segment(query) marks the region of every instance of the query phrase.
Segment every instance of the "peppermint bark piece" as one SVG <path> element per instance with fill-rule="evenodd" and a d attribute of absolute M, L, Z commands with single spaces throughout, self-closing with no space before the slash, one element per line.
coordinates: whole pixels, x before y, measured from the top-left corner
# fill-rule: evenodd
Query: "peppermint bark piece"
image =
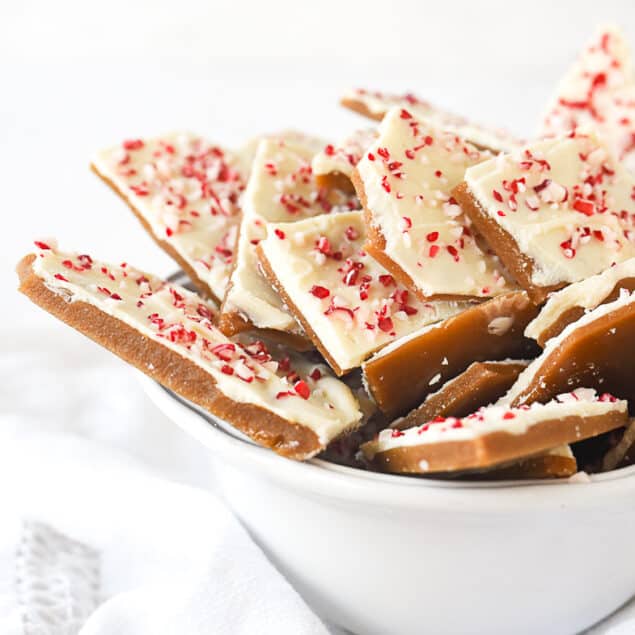
<path fill-rule="evenodd" d="M 593 128 L 605 141 L 613 153 L 631 169 L 635 167 L 635 82 L 630 51 L 622 31 L 613 26 L 603 26 L 598 29 L 572 66 L 561 80 L 547 108 L 539 131 L 541 136 L 561 136 L 581 128 Z"/>
<path fill-rule="evenodd" d="M 229 340 L 213 325 L 214 309 L 195 294 L 126 265 L 118 266 L 96 261 L 88 256 L 61 252 L 49 245 L 39 243 L 39 253 L 24 258 L 19 264 L 20 288 L 32 301 L 183 397 L 227 421 L 259 443 L 289 458 L 306 459 L 321 451 L 338 435 L 355 427 L 361 417 L 356 400 L 347 386 L 330 375 L 326 367 L 313 364 L 292 368 L 286 358 L 275 360 L 260 341 L 240 344 Z"/>
<path fill-rule="evenodd" d="M 532 361 L 500 402 L 516 406 L 538 402 L 545 403 L 564 390 L 582 386 L 609 392 L 632 403 L 635 398 L 635 357 L 632 353 L 635 349 L 635 295 L 623 289 L 618 299 L 598 306 L 567 326 L 556 336 L 548 340 L 541 355 Z"/>
<path fill-rule="evenodd" d="M 610 154 L 596 136 L 577 133 L 566 138 L 536 142 L 510 155 L 502 155 L 466 170 L 464 183 L 454 190 L 454 195 L 480 232 L 519 284 L 538 302 L 544 300 L 549 292 L 591 276 L 635 255 L 635 179 Z"/>
<path fill-rule="evenodd" d="M 538 308 L 530 300 L 525 292 L 517 291 L 496 297 L 468 309 L 439 323 L 426 326 L 386 346 L 362 365 L 364 379 L 369 393 L 389 419 L 404 415 L 421 404 L 429 394 L 437 391 L 444 383 L 462 373 L 475 361 L 496 361 L 510 358 L 531 359 L 540 351 L 534 341 L 524 337 L 523 333 L 528 323 L 537 316 Z"/>
<path fill-rule="evenodd" d="M 466 308 L 468 303 L 444 302 L 423 302 L 397 284 L 394 278 L 364 251 L 365 230 L 361 211 L 323 215 L 292 223 L 268 224 L 268 236 L 257 245 L 261 262 L 265 274 L 298 321 L 337 374 L 341 375 L 357 367 L 374 352 L 397 338 L 412 332 L 424 325 L 444 319 Z"/>
<path fill-rule="evenodd" d="M 522 360 L 505 360 L 501 361 L 474 362 L 466 370 L 444 384 L 435 392 L 428 394 L 424 402 L 405 416 L 394 421 L 389 427 L 402 430 L 415 426 L 419 422 L 432 420 L 438 417 L 464 417 L 480 408 L 492 404 L 505 395 L 517 379 L 520 374 L 527 366 L 529 362 Z"/>
<path fill-rule="evenodd" d="M 412 93 L 396 94 L 357 88 L 349 91 L 340 99 L 341 105 L 364 116 L 380 122 L 390 110 L 396 107 L 405 109 L 412 113 L 416 116 L 428 120 L 436 126 L 458 135 L 480 149 L 494 152 L 509 151 L 522 144 L 522 141 L 516 138 L 505 130 L 489 128 L 476 124 L 459 115 L 440 109 L 421 99 Z"/>
<path fill-rule="evenodd" d="M 228 336 L 243 330 L 257 329 L 302 335 L 301 329 L 276 292 L 259 270 L 256 249 L 258 244 L 267 234 L 267 222 L 292 222 L 320 214 L 336 211 L 339 204 L 348 210 L 348 205 L 354 205 L 352 197 L 335 192 L 328 194 L 317 186 L 311 167 L 312 149 L 273 139 L 264 139 L 259 144 L 243 200 L 243 215 L 237 249 L 237 257 L 221 312 L 220 327 Z"/>
<path fill-rule="evenodd" d="M 574 392 L 560 395 L 548 403 L 516 408 L 496 405 L 481 409 L 464 418 L 439 418 L 404 431 L 388 429 L 380 432 L 377 439 L 363 445 L 362 450 L 367 460 L 378 469 L 389 472 L 419 474 L 487 469 L 544 452 L 561 445 L 593 437 L 625 425 L 628 420 L 627 402 L 606 394 L 598 397 L 594 390 L 579 389 Z"/>
<path fill-rule="evenodd" d="M 243 164 L 238 156 L 196 135 L 185 133 L 174 133 L 154 138 L 129 140 L 100 152 L 93 159 L 91 167 L 126 202 L 156 243 L 175 259 L 203 294 L 220 302 L 224 295 L 234 257 L 234 252 L 240 219 L 239 199 L 245 187 L 246 177 Z"/>
<path fill-rule="evenodd" d="M 499 294 L 509 289 L 496 257 L 483 250 L 476 240 L 469 220 L 451 195 L 451 190 L 463 179 L 466 169 L 489 157 L 456 135 L 442 130 L 414 116 L 407 110 L 396 108 L 387 113 L 379 128 L 379 136 L 358 164 L 352 179 L 366 214 L 368 239 L 366 249 L 403 284 L 425 299 L 447 299 L 487 297 Z"/>
<path fill-rule="evenodd" d="M 552 294 L 537 316 L 527 327 L 525 335 L 536 340 L 543 349 L 548 340 L 560 334 L 567 325 L 583 317 L 586 312 L 593 309 L 602 304 L 618 300 L 622 288 L 630 292 L 635 291 L 635 258 L 615 265 L 601 273 L 571 285 L 559 291 Z"/>
<path fill-rule="evenodd" d="M 377 137 L 377 128 L 365 128 L 355 131 L 337 144 L 328 144 L 312 158 L 312 167 L 318 186 L 329 189 L 338 189 L 351 194 L 355 191 L 351 179 L 353 171 L 367 149 Z"/>

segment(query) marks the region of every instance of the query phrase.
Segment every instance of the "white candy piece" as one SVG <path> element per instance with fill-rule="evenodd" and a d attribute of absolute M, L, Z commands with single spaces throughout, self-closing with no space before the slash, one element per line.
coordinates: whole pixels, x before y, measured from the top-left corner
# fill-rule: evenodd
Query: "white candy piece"
<path fill-rule="evenodd" d="M 379 128 L 379 138 L 368 150 L 357 167 L 373 228 L 381 234 L 386 243 L 382 252 L 414 287 L 422 298 L 436 295 L 489 297 L 509 290 L 497 259 L 481 250 L 475 240 L 469 221 L 451 195 L 451 190 L 463 180 L 466 168 L 482 161 L 492 155 L 480 151 L 454 134 L 441 130 L 428 121 L 416 118 L 407 110 L 396 108 L 387 114 Z"/>
<path fill-rule="evenodd" d="M 237 259 L 223 307 L 223 313 L 242 315 L 256 327 L 291 332 L 299 332 L 299 327 L 276 293 L 258 269 L 256 246 L 267 234 L 267 222 L 293 222 L 319 214 L 337 211 L 330 197 L 318 189 L 311 168 L 313 148 L 273 139 L 262 139 L 259 144 L 243 200 L 243 216 L 237 248 Z M 337 202 L 346 203 L 352 199 L 343 197 Z"/>
<path fill-rule="evenodd" d="M 511 235 L 521 252 L 530 258 L 533 264 L 532 283 L 540 287 L 576 282 L 635 256 L 635 180 L 625 168 L 613 159 L 606 147 L 595 135 L 580 132 L 573 136 L 536 142 L 509 155 L 503 155 L 467 169 L 465 179 L 469 191 L 490 219 Z"/>
<path fill-rule="evenodd" d="M 298 372 L 289 379 L 290 369 L 275 361 L 259 341 L 243 344 L 229 340 L 212 324 L 216 308 L 184 288 L 170 284 L 126 265 L 117 266 L 97 261 L 85 256 L 49 249 L 40 250 L 32 265 L 33 272 L 42 280 L 48 289 L 70 302 L 85 302 L 97 308 L 105 314 L 120 320 L 140 333 L 197 365 L 210 375 L 219 390 L 233 401 L 259 406 L 289 421 L 298 423 L 313 430 L 324 445 L 356 424 L 362 416 L 357 401 L 348 387 L 328 373 L 324 365 L 315 373 L 315 364 L 301 364 L 293 369 Z"/>
<path fill-rule="evenodd" d="M 135 139 L 102 151 L 95 156 L 92 163 L 98 174 L 116 188 L 147 224 L 156 240 L 167 243 L 194 272 L 198 279 L 218 301 L 223 298 L 234 259 L 234 252 L 240 220 L 240 197 L 245 187 L 246 175 L 242 163 L 237 156 L 195 135 L 184 133 L 174 133 L 151 139 Z"/>
<path fill-rule="evenodd" d="M 364 251 L 365 230 L 361 211 L 324 215 L 293 223 L 269 224 L 267 238 L 259 243 L 265 266 L 275 276 L 275 283 L 306 330 L 339 374 L 358 366 L 376 350 L 400 337 L 419 329 L 423 325 L 445 319 L 466 307 L 467 303 L 447 302 L 422 302 L 397 283 L 393 277 Z"/>

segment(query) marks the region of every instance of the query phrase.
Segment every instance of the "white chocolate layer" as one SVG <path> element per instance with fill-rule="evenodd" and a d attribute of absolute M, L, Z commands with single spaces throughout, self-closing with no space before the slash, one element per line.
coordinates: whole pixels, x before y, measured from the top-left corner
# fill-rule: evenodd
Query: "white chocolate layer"
<path fill-rule="evenodd" d="M 331 375 L 324 365 L 318 367 L 319 373 L 313 373 L 317 365 L 294 369 L 272 358 L 262 343 L 256 340 L 246 346 L 230 341 L 212 323 L 215 309 L 196 295 L 181 287 L 170 284 L 126 265 L 116 266 L 52 249 L 41 249 L 33 264 L 33 271 L 50 290 L 70 302 L 80 301 L 88 303 L 106 314 L 122 321 L 140 333 L 194 363 L 208 373 L 220 391 L 235 402 L 253 404 L 313 430 L 323 444 L 356 425 L 361 417 L 357 401 L 348 387 Z"/>
<path fill-rule="evenodd" d="M 402 431 L 394 429 L 387 429 L 380 432 L 377 439 L 362 446 L 366 458 L 370 460 L 378 453 L 397 448 L 419 446 L 444 442 L 460 442 L 473 440 L 493 433 L 504 432 L 514 435 L 524 435 L 531 427 L 546 421 L 555 421 L 570 416 L 587 417 L 601 416 L 614 412 L 627 412 L 627 402 L 607 395 L 598 396 L 593 389 L 580 388 L 570 393 L 562 394 L 546 404 L 535 403 L 530 406 L 518 408 L 495 405 L 479 409 L 476 413 L 460 419 L 452 417 L 442 418 Z M 560 449 L 564 456 L 569 454 Z"/>
<path fill-rule="evenodd" d="M 506 395 L 499 400 L 498 404 L 508 404 L 513 402 L 533 381 L 542 366 L 551 354 L 559 348 L 563 341 L 578 329 L 588 325 L 608 314 L 630 304 L 635 303 L 635 293 L 631 294 L 623 290 L 618 299 L 612 302 L 600 305 L 588 312 L 578 320 L 566 326 L 559 335 L 550 339 L 546 344 L 541 355 L 532 361 L 529 365 L 519 376 L 516 382 L 510 389 Z"/>
<path fill-rule="evenodd" d="M 539 287 L 579 281 L 620 262 L 635 256 L 635 205 L 632 197 L 635 191 L 635 181 L 625 168 L 613 160 L 603 144 L 593 135 L 579 133 L 572 137 L 539 141 L 509 155 L 502 155 L 468 169 L 465 174 L 465 180 L 470 191 L 487 215 L 512 236 L 521 251 L 533 261 L 532 282 Z"/>
<path fill-rule="evenodd" d="M 580 307 L 588 310 L 593 309 L 605 301 L 621 279 L 635 278 L 635 257 L 616 265 L 594 276 L 570 285 L 559 291 L 552 294 L 536 318 L 528 324 L 524 334 L 529 338 L 538 339 L 542 333 L 553 324 L 568 310 L 575 307 Z"/>
<path fill-rule="evenodd" d="M 540 131 L 540 136 L 560 136 L 582 127 L 592 127 L 605 141 L 613 152 L 632 170 L 635 166 L 635 147 L 632 140 L 635 129 L 635 83 L 629 48 L 621 31 L 613 26 L 604 26 L 599 28 L 559 84 L 544 116 Z"/>
<path fill-rule="evenodd" d="M 463 180 L 466 169 L 492 155 L 481 152 L 452 133 L 443 132 L 427 122 L 416 118 L 407 110 L 396 108 L 389 112 L 380 125 L 378 138 L 358 164 L 357 168 L 363 184 L 372 225 L 380 231 L 385 240 L 385 253 L 412 281 L 422 296 L 429 297 L 437 295 L 487 297 L 510 290 L 501 272 L 498 260 L 480 249 L 472 234 L 469 221 L 451 196 L 450 191 Z"/>
<path fill-rule="evenodd" d="M 348 370 L 359 366 L 363 360 L 386 344 L 429 323 L 445 319 L 465 308 L 465 303 L 449 302 L 423 302 L 397 284 L 392 276 L 363 250 L 365 231 L 361 212 L 349 212 L 335 215 L 323 215 L 293 223 L 269 224 L 267 237 L 260 245 L 267 262 L 296 310 L 300 312 L 318 342 L 328 353 L 340 369 Z"/>
<path fill-rule="evenodd" d="M 317 175 L 325 175 L 337 173 L 350 177 L 354 168 L 361 159 L 367 149 L 377 137 L 377 128 L 365 128 L 355 131 L 337 144 L 328 144 L 315 155 L 312 161 L 313 172 Z"/>
<path fill-rule="evenodd" d="M 438 108 L 410 93 L 400 95 L 360 89 L 349 90 L 343 97 L 342 102 L 357 102 L 363 104 L 373 118 L 382 118 L 391 109 L 396 107 L 405 108 L 417 116 L 428 120 L 435 126 L 458 135 L 480 148 L 495 151 L 509 151 L 522 144 L 522 141 L 514 137 L 506 130 L 488 128 L 471 122 L 463 117 Z"/>
<path fill-rule="evenodd" d="M 240 218 L 239 198 L 245 186 L 243 167 L 237 156 L 192 134 L 174 133 L 151 139 L 135 139 L 99 152 L 93 160 L 93 166 L 102 177 L 113 184 L 145 220 L 156 238 L 169 244 L 192 268 L 218 300 L 223 298 L 231 269 Z"/>
<path fill-rule="evenodd" d="M 338 201 L 344 204 L 353 200 L 338 194 L 328 195 L 317 188 L 311 169 L 312 148 L 296 145 L 273 139 L 260 140 L 243 200 L 243 215 L 237 249 L 237 259 L 223 307 L 224 313 L 239 313 L 257 327 L 299 333 L 299 327 L 274 290 L 259 270 L 256 246 L 266 235 L 267 222 L 284 222 L 295 221 L 334 210 L 333 196 L 340 197 Z"/>

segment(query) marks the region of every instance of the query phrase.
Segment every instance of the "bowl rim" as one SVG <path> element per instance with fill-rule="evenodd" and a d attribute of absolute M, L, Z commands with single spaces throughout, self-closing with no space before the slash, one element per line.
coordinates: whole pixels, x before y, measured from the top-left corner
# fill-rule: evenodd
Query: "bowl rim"
<path fill-rule="evenodd" d="M 217 455 L 240 469 L 260 472 L 287 488 L 353 502 L 408 507 L 438 503 L 445 508 L 453 507 L 458 503 L 478 504 L 481 509 L 489 505 L 500 511 L 501 500 L 505 499 L 505 508 L 517 504 L 525 508 L 528 503 L 555 506 L 585 504 L 591 497 L 596 503 L 611 500 L 611 493 L 628 491 L 635 495 L 635 465 L 600 474 L 589 475 L 589 482 L 579 483 L 566 479 L 517 480 L 505 481 L 455 481 L 381 473 L 340 465 L 316 458 L 303 462 L 290 460 L 256 444 L 226 422 L 194 405 L 137 370 L 141 385 L 150 399 L 167 417 Z"/>

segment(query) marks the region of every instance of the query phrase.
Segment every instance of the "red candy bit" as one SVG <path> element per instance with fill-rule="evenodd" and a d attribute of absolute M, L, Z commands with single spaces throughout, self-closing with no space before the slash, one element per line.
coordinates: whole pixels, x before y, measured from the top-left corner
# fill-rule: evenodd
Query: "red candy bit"
<path fill-rule="evenodd" d="M 335 149 L 333 145 L 331 144 L 329 144 L 325 147 L 324 152 L 327 156 L 333 156 L 335 153 Z"/>
<path fill-rule="evenodd" d="M 590 216 L 594 214 L 595 210 L 595 206 L 593 202 L 580 199 L 574 201 L 572 206 L 575 210 L 585 215 Z"/>
<path fill-rule="evenodd" d="M 375 155 L 369 152 L 367 155 L 368 160 L 373 161 L 375 161 Z M 634 187 L 634 192 L 633 196 L 635 196 L 635 189 Z"/>
<path fill-rule="evenodd" d="M 68 282 L 68 279 L 61 274 L 60 273 L 56 273 L 54 276 L 54 278 L 61 281 Z"/>
<path fill-rule="evenodd" d="M 130 188 L 136 195 L 141 197 L 148 196 L 150 192 L 148 186 L 144 183 L 143 183 L 139 185 L 131 185 Z"/>
<path fill-rule="evenodd" d="M 312 371 L 309 376 L 313 381 L 317 381 L 321 379 L 322 378 L 322 374 L 319 368 L 315 367 Z"/>
<path fill-rule="evenodd" d="M 276 399 L 282 399 L 287 397 L 291 397 L 297 395 L 293 392 L 289 391 L 281 391 L 276 394 Z"/>
<path fill-rule="evenodd" d="M 576 250 L 572 246 L 572 239 L 567 240 L 562 242 L 560 246 L 563 251 L 564 256 L 569 259 L 573 259 L 576 255 Z"/>
<path fill-rule="evenodd" d="M 382 178 L 381 183 L 382 188 L 388 193 L 392 192 L 391 191 L 391 187 L 389 183 L 387 181 L 387 177 L 385 174 Z"/>
<path fill-rule="evenodd" d="M 387 316 L 382 316 L 378 318 L 378 326 L 381 331 L 388 333 L 392 331 L 394 327 L 393 322 L 391 317 Z"/>
<path fill-rule="evenodd" d="M 221 368 L 221 372 L 224 374 L 229 375 L 233 375 L 234 373 L 234 369 L 229 365 L 228 364 L 224 364 Z"/>
<path fill-rule="evenodd" d="M 431 245 L 429 250 L 429 254 L 428 254 L 430 258 L 435 258 L 441 248 L 437 245 Z"/>
<path fill-rule="evenodd" d="M 138 150 L 144 147 L 144 142 L 140 139 L 133 139 L 131 140 L 125 140 L 122 145 L 125 150 L 130 151 Z"/>
<path fill-rule="evenodd" d="M 357 229 L 352 226 L 348 226 L 345 231 L 345 235 L 348 240 L 353 241 L 359 238 L 359 233 Z"/>
<path fill-rule="evenodd" d="M 316 249 L 322 254 L 327 256 L 331 254 L 331 246 L 330 242 L 328 238 L 324 236 L 320 236 L 316 242 Z"/>
<path fill-rule="evenodd" d="M 281 230 L 278 228 L 277 227 L 274 231 L 274 233 L 278 239 L 282 240 L 285 239 L 285 233 Z"/>
<path fill-rule="evenodd" d="M 320 299 L 324 299 L 330 295 L 330 291 L 326 288 L 322 286 L 318 285 L 313 285 L 310 291 L 312 295 Z"/>
<path fill-rule="evenodd" d="M 445 248 L 448 252 L 453 258 L 455 262 L 459 262 L 460 259 L 458 251 L 453 245 L 449 245 Z"/>
<path fill-rule="evenodd" d="M 211 348 L 211 353 L 223 361 L 230 361 L 235 353 L 236 348 L 235 344 L 229 342 L 216 345 Z"/>
<path fill-rule="evenodd" d="M 386 147 L 382 147 L 377 149 L 377 153 L 382 159 L 387 160 L 389 159 L 390 155 L 389 151 Z"/>
<path fill-rule="evenodd" d="M 503 198 L 501 194 L 496 190 L 493 190 L 492 193 L 495 200 L 499 202 L 503 202 Z"/>
<path fill-rule="evenodd" d="M 123 298 L 116 293 L 112 293 L 108 288 L 100 286 L 97 287 L 97 288 L 99 292 L 107 296 L 112 299 L 116 300 L 120 300 Z"/>
<path fill-rule="evenodd" d="M 163 330 L 165 327 L 165 323 L 164 319 L 159 316 L 158 313 L 153 313 L 148 316 L 149 321 L 155 326 L 157 327 L 159 331 Z"/>
<path fill-rule="evenodd" d="M 47 244 L 41 241 L 34 241 L 35 246 L 42 250 L 52 250 L 52 248 Z"/>
<path fill-rule="evenodd" d="M 506 215 L 504 211 L 500 210 L 498 210 L 497 213 L 497 215 L 501 217 L 505 217 Z"/>
<path fill-rule="evenodd" d="M 311 391 L 307 383 L 303 380 L 298 380 L 294 385 L 294 389 L 297 394 L 304 399 L 307 400 L 310 398 Z"/>
<path fill-rule="evenodd" d="M 504 413 L 503 418 L 505 420 L 510 420 L 515 418 L 516 417 L 515 413 L 511 412 L 512 411 L 508 411 Z"/>
<path fill-rule="evenodd" d="M 168 332 L 167 335 L 168 339 L 172 342 L 183 344 L 190 344 L 196 341 L 197 337 L 196 333 L 193 331 L 189 331 L 182 325 L 177 325 Z"/>
<path fill-rule="evenodd" d="M 413 223 L 411 218 L 407 216 L 403 216 L 402 219 L 402 233 L 404 233 L 408 231 L 412 228 Z"/>
<path fill-rule="evenodd" d="M 405 433 L 404 432 L 396 428 L 391 431 L 391 438 L 397 438 L 405 435 Z"/>
<path fill-rule="evenodd" d="M 617 398 L 609 393 L 603 393 L 603 394 L 599 396 L 598 401 L 601 402 L 605 402 L 614 403 L 618 401 Z"/>
<path fill-rule="evenodd" d="M 434 231 L 427 234 L 426 238 L 428 242 L 435 242 L 439 237 L 439 233 L 438 231 Z"/>
<path fill-rule="evenodd" d="M 393 276 L 389 274 L 381 274 L 378 278 L 381 284 L 385 287 L 389 287 L 396 284 L 395 280 Z"/>
<path fill-rule="evenodd" d="M 401 119 L 412 119 L 412 115 L 405 109 L 401 109 L 400 116 Z"/>
<path fill-rule="evenodd" d="M 324 313 L 324 315 L 331 315 L 339 313 L 342 313 L 349 317 L 352 320 L 354 320 L 355 315 L 353 310 L 347 307 L 342 307 L 331 304 Z"/>

